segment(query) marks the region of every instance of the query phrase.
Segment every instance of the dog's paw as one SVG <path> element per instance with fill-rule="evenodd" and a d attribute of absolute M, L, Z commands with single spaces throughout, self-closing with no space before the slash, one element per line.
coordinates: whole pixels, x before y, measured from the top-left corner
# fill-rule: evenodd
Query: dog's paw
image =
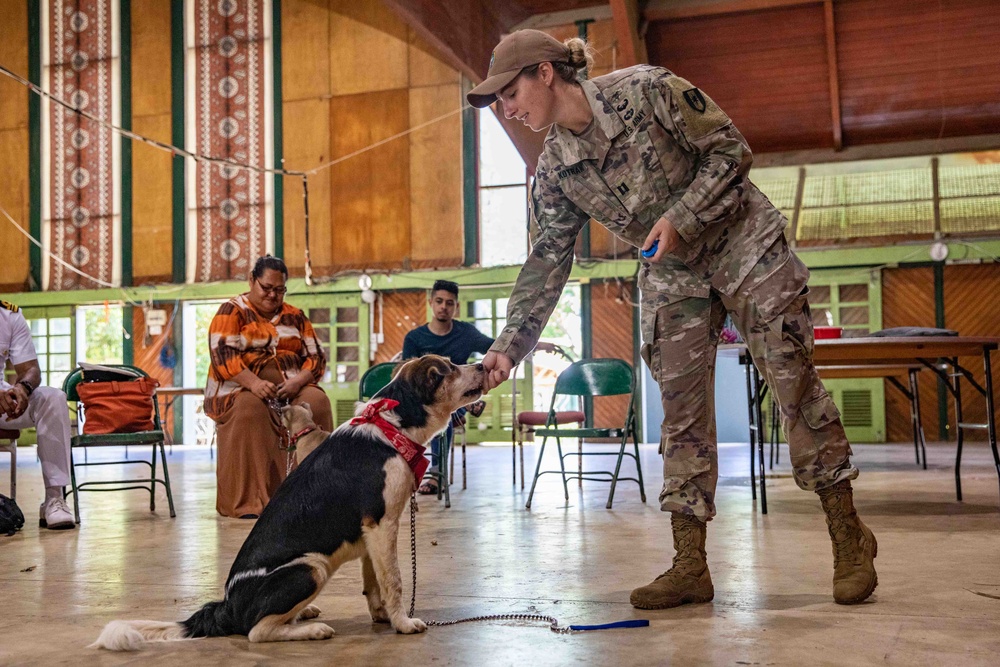
<path fill-rule="evenodd" d="M 370 608 L 370 612 L 373 622 L 378 623 L 389 623 L 390 621 L 389 615 L 384 606 L 381 606 L 376 608 Z"/>
<path fill-rule="evenodd" d="M 324 640 L 332 638 L 335 634 L 334 629 L 327 624 L 319 622 L 306 625 L 302 627 L 303 631 L 300 637 L 307 640 Z"/>
<path fill-rule="evenodd" d="M 296 618 L 296 622 L 313 619 L 317 617 L 321 614 L 321 610 L 316 606 L 311 604 L 308 605 L 300 611 Z"/>
<path fill-rule="evenodd" d="M 395 626 L 396 632 L 403 634 L 423 633 L 427 628 L 426 624 L 418 618 L 406 618 Z"/>

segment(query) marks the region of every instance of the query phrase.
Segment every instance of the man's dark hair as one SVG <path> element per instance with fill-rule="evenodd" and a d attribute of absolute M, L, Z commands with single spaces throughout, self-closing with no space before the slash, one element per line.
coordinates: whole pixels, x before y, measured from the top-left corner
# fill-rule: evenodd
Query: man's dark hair
<path fill-rule="evenodd" d="M 459 287 L 457 283 L 445 280 L 437 280 L 433 285 L 432 290 L 432 294 L 440 289 L 453 294 L 457 299 L 459 291 Z"/>
<path fill-rule="evenodd" d="M 282 273 L 287 281 L 288 275 L 288 271 L 284 261 L 280 258 L 274 257 L 268 254 L 259 258 L 255 263 L 251 275 L 255 279 L 260 279 L 266 270 L 272 270 Z"/>

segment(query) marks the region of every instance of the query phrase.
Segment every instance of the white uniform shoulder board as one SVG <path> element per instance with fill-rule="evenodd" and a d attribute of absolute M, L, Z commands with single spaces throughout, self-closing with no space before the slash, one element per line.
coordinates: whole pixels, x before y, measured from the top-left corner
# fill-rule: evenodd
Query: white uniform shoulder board
<path fill-rule="evenodd" d="M 19 312 L 19 307 L 16 305 L 5 300 L 0 300 L 0 307 L 1 307 L 15 313 Z"/>

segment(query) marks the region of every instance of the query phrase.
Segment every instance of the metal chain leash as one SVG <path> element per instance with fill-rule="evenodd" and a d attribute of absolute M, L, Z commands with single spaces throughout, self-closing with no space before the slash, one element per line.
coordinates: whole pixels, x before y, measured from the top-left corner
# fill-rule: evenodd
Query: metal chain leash
<path fill-rule="evenodd" d="M 557 619 L 551 616 L 539 614 L 512 613 L 508 614 L 485 615 L 458 619 L 449 621 L 425 621 L 426 625 L 438 627 L 449 626 L 464 623 L 487 621 L 542 621 L 548 623 L 552 631 L 558 634 L 570 634 L 576 632 L 568 626 L 560 627 Z M 412 618 L 415 610 L 415 605 L 417 574 L 416 549 L 416 539 L 415 522 L 417 509 L 416 494 L 412 493 L 410 504 L 410 541 L 412 572 L 412 589 L 410 606 L 408 616 Z"/>
<path fill-rule="evenodd" d="M 290 442 L 291 438 L 291 433 L 284 424 L 284 421 L 281 416 L 281 410 L 288 405 L 287 401 L 276 398 L 267 401 L 268 407 L 276 413 L 284 431 L 283 442 Z M 293 465 L 295 446 L 290 444 L 284 448 L 279 441 L 279 449 L 286 451 L 286 478 L 290 474 Z"/>

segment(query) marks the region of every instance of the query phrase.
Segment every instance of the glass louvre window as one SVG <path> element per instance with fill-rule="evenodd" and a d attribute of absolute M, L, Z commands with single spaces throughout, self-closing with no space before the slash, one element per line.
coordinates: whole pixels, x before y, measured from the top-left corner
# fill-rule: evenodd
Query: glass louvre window
<path fill-rule="evenodd" d="M 939 173 L 941 232 L 947 234 L 1000 232 L 1000 150 L 989 153 L 976 155 L 974 159 L 957 160 L 955 156 L 942 156 Z"/>
<path fill-rule="evenodd" d="M 851 239 L 873 239 L 896 236 L 909 240 L 928 239 L 937 234 L 948 236 L 995 234 L 1000 232 L 1000 151 L 979 152 L 808 165 L 797 167 L 766 167 L 753 169 L 750 178 L 789 220 L 796 219 L 795 240 L 809 243 L 828 243 Z"/>
<path fill-rule="evenodd" d="M 528 244 L 528 195 L 526 166 L 491 109 L 487 108 L 480 111 L 479 126 L 480 265 L 488 266 L 517 265 L 523 263 L 527 256 Z"/>

